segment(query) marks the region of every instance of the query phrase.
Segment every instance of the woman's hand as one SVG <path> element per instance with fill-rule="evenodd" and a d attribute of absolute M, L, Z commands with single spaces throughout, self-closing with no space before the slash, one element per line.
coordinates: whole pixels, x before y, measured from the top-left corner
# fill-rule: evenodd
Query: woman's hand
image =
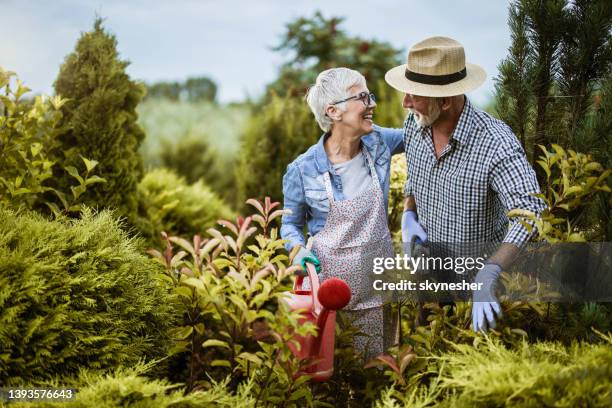
<path fill-rule="evenodd" d="M 292 264 L 295 265 L 301 265 L 303 269 L 299 275 L 303 274 L 305 276 L 308 274 L 306 266 L 306 263 L 310 263 L 314 266 L 317 273 L 320 273 L 321 269 L 320 261 L 318 259 L 311 251 L 302 246 L 301 246 L 298 252 L 294 258 Z"/>

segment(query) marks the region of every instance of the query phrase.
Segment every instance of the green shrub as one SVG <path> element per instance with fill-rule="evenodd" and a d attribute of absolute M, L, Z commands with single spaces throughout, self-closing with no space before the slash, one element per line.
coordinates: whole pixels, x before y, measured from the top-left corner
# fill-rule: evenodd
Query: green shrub
<path fill-rule="evenodd" d="M 273 201 L 282 201 L 282 178 L 289 163 L 310 146 L 316 143 L 321 134 L 317 124 L 305 101 L 299 98 L 286 97 L 282 98 L 274 96 L 269 103 L 257 114 L 252 116 L 242 137 L 242 145 L 236 177 L 238 185 L 239 199 L 241 203 L 250 197 L 262 198 L 269 195 Z"/>
<path fill-rule="evenodd" d="M 192 407 L 249 408 L 254 407 L 254 400 L 251 394 L 252 383 L 248 382 L 240 386 L 235 394 L 227 390 L 227 381 L 216 383 L 209 389 L 204 392 L 196 392 L 185 395 L 181 384 L 173 384 L 165 380 L 148 379 L 144 376 L 146 369 L 139 365 L 134 368 L 120 369 L 111 374 L 103 375 L 84 372 L 79 377 L 74 387 L 76 387 L 75 399 L 62 403 L 63 408 L 113 408 L 136 407 L 158 408 L 175 407 L 188 408 Z M 58 402 L 11 403 L 15 408 L 39 408 L 56 407 Z M 67 388 L 65 384 L 54 384 L 55 387 Z"/>
<path fill-rule="evenodd" d="M 235 173 L 230 170 L 234 168 L 234 159 L 211 147 L 209 142 L 203 138 L 187 137 L 178 140 L 175 144 L 167 141 L 162 141 L 162 149 L 160 154 L 161 164 L 165 167 L 174 171 L 180 176 L 184 177 L 189 184 L 194 183 L 201 179 L 208 186 L 227 203 L 236 203 Z"/>
<path fill-rule="evenodd" d="M 81 368 L 108 369 L 132 364 L 143 358 L 157 358 L 166 354 L 166 330 L 172 321 L 166 293 L 158 283 L 159 266 L 144 255 L 139 241 L 129 238 L 109 211 L 95 214 L 88 210 L 84 211 L 80 220 L 61 219 L 50 221 L 31 213 L 17 213 L 0 208 L 0 354 L 0 383 L 6 385 L 41 382 L 56 377 L 73 375 Z"/>
<path fill-rule="evenodd" d="M 286 400 L 286 407 L 312 405 L 312 396 L 305 384 L 306 378 L 294 379 L 294 375 L 299 369 L 302 362 L 293 357 L 288 347 L 295 334 L 305 335 L 315 333 L 313 324 L 299 324 L 297 311 L 290 311 L 282 300 L 292 280 L 292 274 L 300 266 L 290 266 L 283 245 L 284 241 L 278 238 L 276 223 L 284 211 L 274 209 L 279 205 L 266 198 L 265 204 L 250 199 L 248 203 L 257 208 L 257 213 L 233 223 L 222 221 L 223 230 L 209 229 L 207 240 L 197 236 L 190 242 L 180 237 L 167 237 L 166 249 L 162 252 L 154 250 L 149 251 L 165 268 L 165 279 L 180 300 L 183 323 L 173 331 L 173 351 L 183 363 L 183 378 L 175 379 L 187 383 L 189 390 L 210 386 L 209 381 L 231 377 L 230 387 L 253 379 L 253 393 L 258 401 L 275 406 Z"/>
<path fill-rule="evenodd" d="M 599 344 L 575 343 L 568 347 L 556 343 L 546 342 L 531 344 L 524 342 L 514 349 L 509 349 L 498 342 L 489 339 L 478 347 L 467 345 L 456 345 L 454 351 L 437 356 L 440 369 L 430 385 L 413 389 L 403 394 L 387 392 L 377 407 L 417 407 L 421 406 L 462 407 L 484 407 L 499 406 L 522 407 L 608 407 L 612 393 L 612 344 L 608 342 Z"/>
<path fill-rule="evenodd" d="M 78 212 L 80 197 L 93 184 L 105 181 L 104 179 L 88 174 L 96 167 L 97 162 L 81 157 L 77 167 L 86 170 L 83 178 L 75 167 L 58 165 L 52 152 L 57 143 L 58 123 L 62 117 L 61 108 L 67 101 L 58 96 L 52 98 L 37 96 L 32 100 L 26 100 L 22 97 L 30 90 L 19 79 L 15 79 L 16 86 L 12 87 L 11 82 L 15 74 L 0 69 L 0 112 L 0 204 L 14 208 L 24 207 L 47 213 L 51 211 L 55 216 L 61 213 Z M 63 190 L 52 186 L 54 172 L 72 180 L 65 185 Z"/>
<path fill-rule="evenodd" d="M 152 225 L 155 233 L 154 242 L 156 242 L 160 232 L 164 231 L 170 234 L 191 236 L 197 234 L 202 234 L 209 228 L 215 225 L 216 221 L 221 218 L 226 219 L 233 218 L 233 213 L 225 203 L 201 180 L 191 185 L 187 184 L 183 178 L 178 176 L 172 171 L 165 169 L 155 169 L 145 175 L 138 187 L 143 202 L 146 207 L 148 218 Z"/>
<path fill-rule="evenodd" d="M 137 217 L 138 200 L 136 189 L 143 172 L 143 164 L 138 149 L 145 136 L 137 121 L 136 107 L 144 95 L 144 86 L 132 81 L 126 73 L 127 62 L 119 59 L 116 39 L 102 28 L 102 20 L 97 18 L 92 31 L 83 33 L 76 45 L 75 51 L 66 57 L 54 85 L 56 93 L 69 100 L 62 108 L 63 117 L 61 121 L 62 129 L 57 155 L 65 165 L 76 166 L 81 163 L 80 155 L 98 161 L 97 175 L 106 179 L 106 183 L 96 185 L 83 194 L 84 203 L 94 208 L 99 207 L 116 209 L 119 215 L 126 216 L 132 223 Z M 67 181 L 58 176 L 58 184 L 63 185 Z"/>
<path fill-rule="evenodd" d="M 184 177 L 187 183 L 193 183 L 201 179 L 209 185 L 220 175 L 214 164 L 218 153 L 210 149 L 208 142 L 204 139 L 190 138 L 183 138 L 175 144 L 165 141 L 162 142 L 162 150 L 160 154 L 161 164 L 165 167 L 173 170 L 180 176 Z M 225 173 L 231 173 L 226 171 Z"/>

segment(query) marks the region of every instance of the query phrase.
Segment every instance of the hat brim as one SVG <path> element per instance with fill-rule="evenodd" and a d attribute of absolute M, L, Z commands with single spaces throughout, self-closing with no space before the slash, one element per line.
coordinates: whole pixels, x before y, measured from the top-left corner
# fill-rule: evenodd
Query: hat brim
<path fill-rule="evenodd" d="M 474 64 L 466 63 L 466 77 L 456 82 L 445 85 L 434 85 L 421 83 L 412 81 L 406 78 L 405 73 L 407 64 L 400 65 L 389 70 L 385 75 L 385 80 L 390 86 L 399 91 L 415 95 L 431 97 L 446 97 L 460 95 L 476 89 L 486 81 L 486 71 L 481 67 Z"/>

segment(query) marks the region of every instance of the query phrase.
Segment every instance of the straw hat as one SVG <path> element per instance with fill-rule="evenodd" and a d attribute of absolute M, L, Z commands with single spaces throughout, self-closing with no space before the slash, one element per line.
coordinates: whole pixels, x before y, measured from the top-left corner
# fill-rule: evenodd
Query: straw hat
<path fill-rule="evenodd" d="M 459 95 L 478 88 L 486 79 L 486 73 L 482 67 L 465 62 L 465 55 L 463 46 L 455 40 L 445 37 L 431 37 L 416 44 L 409 50 L 407 63 L 393 68 L 385 74 L 385 80 L 392 87 L 402 92 L 416 95 L 432 97 L 442 97 Z"/>

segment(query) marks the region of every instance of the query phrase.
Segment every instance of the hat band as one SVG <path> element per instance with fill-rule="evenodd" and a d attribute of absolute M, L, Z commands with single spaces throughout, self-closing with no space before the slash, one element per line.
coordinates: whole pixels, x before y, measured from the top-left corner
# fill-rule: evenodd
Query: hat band
<path fill-rule="evenodd" d="M 445 85 L 457 82 L 463 79 L 467 76 L 466 70 L 465 68 L 460 71 L 451 74 L 443 75 L 430 75 L 417 73 L 406 69 L 405 73 L 405 77 L 409 80 L 420 83 L 432 85 Z"/>

